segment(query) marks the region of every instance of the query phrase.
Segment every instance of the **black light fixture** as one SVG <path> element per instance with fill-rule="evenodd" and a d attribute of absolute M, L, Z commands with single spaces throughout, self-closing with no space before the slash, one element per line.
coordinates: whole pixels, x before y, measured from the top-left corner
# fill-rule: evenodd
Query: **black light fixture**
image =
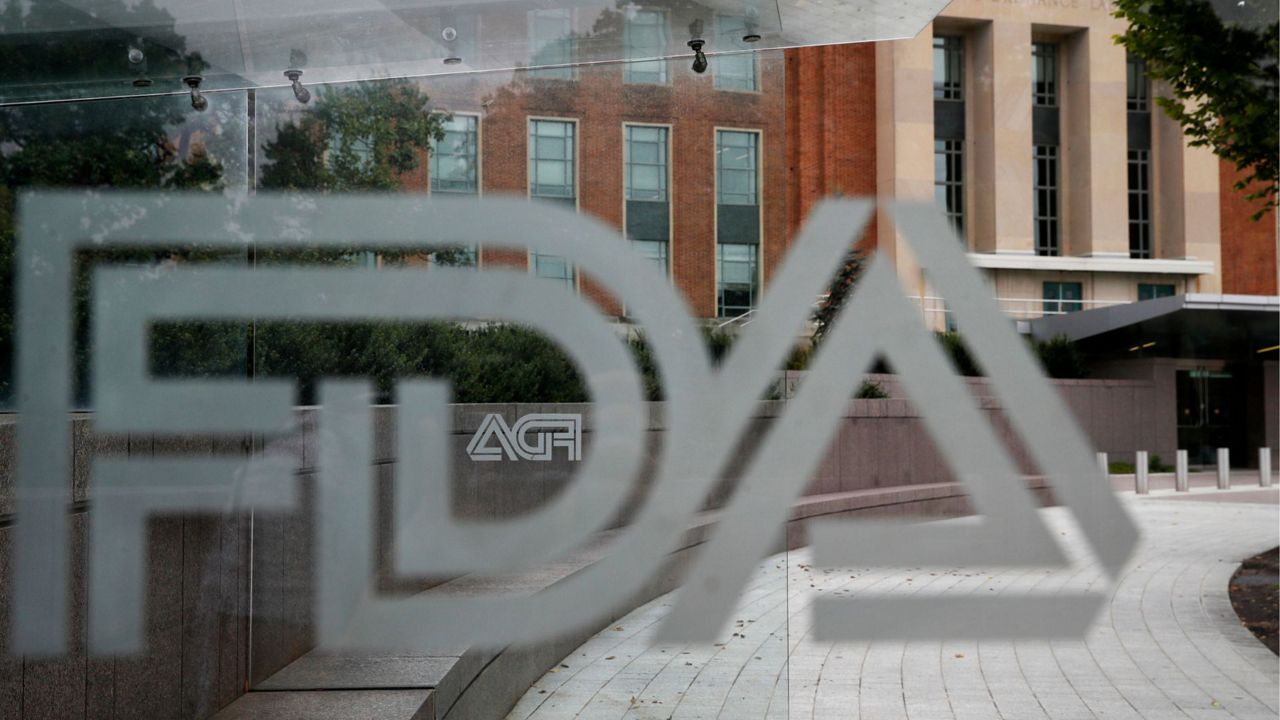
<path fill-rule="evenodd" d="M 311 98 L 311 92 L 299 81 L 303 71 L 296 69 L 289 69 L 284 72 L 285 77 L 291 82 L 292 89 L 296 99 L 300 103 L 305 104 L 309 102 Z"/>
<path fill-rule="evenodd" d="M 204 77 L 197 75 L 183 77 L 183 83 L 189 88 L 192 108 L 201 112 L 205 111 L 208 107 L 208 99 L 201 93 L 200 86 Z"/>
<path fill-rule="evenodd" d="M 127 58 L 129 66 L 135 77 L 131 84 L 135 87 L 144 88 L 152 86 L 153 82 L 147 75 L 147 65 L 145 52 L 142 48 L 142 40 L 138 40 L 130 43 L 127 52 Z"/>
<path fill-rule="evenodd" d="M 694 52 L 694 60 L 692 66 L 693 72 L 700 74 L 704 73 L 708 67 L 708 60 L 702 49 L 704 45 L 704 40 L 700 39 L 689 40 L 688 45 Z"/>
<path fill-rule="evenodd" d="M 458 35 L 457 30 L 451 26 L 446 26 L 441 30 L 441 35 L 449 49 L 450 54 L 443 59 L 444 64 L 449 65 L 456 65 L 462 63 L 462 58 L 454 54 L 454 44 Z"/>
<path fill-rule="evenodd" d="M 761 34 L 754 32 L 749 32 L 742 37 L 742 41 L 745 43 L 753 43 L 758 42 L 761 38 Z"/>

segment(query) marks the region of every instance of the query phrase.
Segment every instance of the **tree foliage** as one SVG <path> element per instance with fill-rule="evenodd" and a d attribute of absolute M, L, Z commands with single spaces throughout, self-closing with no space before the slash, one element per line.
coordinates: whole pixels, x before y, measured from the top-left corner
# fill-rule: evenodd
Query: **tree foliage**
<path fill-rule="evenodd" d="M 1145 62 L 1149 78 L 1167 83 L 1170 95 L 1156 98 L 1158 105 L 1181 126 L 1191 145 L 1208 147 L 1246 174 L 1235 188 L 1249 191 L 1248 198 L 1263 200 L 1255 220 L 1269 207 L 1275 207 L 1280 159 L 1280 94 L 1278 90 L 1278 56 L 1280 52 L 1280 29 L 1275 20 L 1275 2 L 1241 1 L 1233 10 L 1238 16 L 1226 22 L 1207 0 L 1114 0 L 1114 14 L 1129 23 L 1129 29 L 1116 40 Z"/>
<path fill-rule="evenodd" d="M 820 299 L 812 318 L 815 324 L 815 329 L 812 339 L 812 347 L 816 351 L 844 305 L 864 267 L 866 259 L 865 253 L 861 249 L 854 247 L 849 249 L 838 268 L 825 296 Z"/>
<path fill-rule="evenodd" d="M 214 132 L 220 127 L 244 120 L 214 105 L 209 112 L 193 120 L 188 100 L 182 97 L 154 97 L 125 100 L 7 107 L 0 111 L 0 406 L 6 405 L 12 392 L 12 362 L 14 347 L 13 257 L 15 240 L 14 212 L 17 195 L 22 189 L 46 187 L 193 189 L 216 190 L 224 186 L 231 133 Z M 87 33 L 77 28 L 101 25 L 83 9 L 51 0 L 34 0 L 28 4 L 9 2 L 0 15 L 0 31 L 7 37 L 39 37 L 39 44 L 0 44 L 0 63 L 10 87 L 48 85 L 72 92 L 118 78 L 116 68 L 125 68 L 128 46 L 141 44 L 150 72 L 178 75 L 201 71 L 206 65 L 198 54 L 185 52 L 185 40 L 173 30 L 173 17 L 150 2 L 127 5 L 120 0 L 95 0 L 91 7 L 95 16 L 115 18 L 120 25 Z M 87 333 L 88 272 L 95 262 L 105 260 L 158 261 L 168 254 L 125 250 L 83 256 L 77 268 L 75 291 L 78 338 Z M 85 375 L 86 350 L 82 341 L 77 346 L 77 375 Z M 149 28 L 146 40 L 128 29 L 132 26 Z"/>

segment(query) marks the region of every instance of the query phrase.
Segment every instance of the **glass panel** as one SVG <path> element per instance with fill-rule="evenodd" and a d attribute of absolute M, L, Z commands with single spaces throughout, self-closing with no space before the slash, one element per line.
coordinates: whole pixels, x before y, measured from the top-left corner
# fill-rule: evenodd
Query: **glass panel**
<path fill-rule="evenodd" d="M 718 316 L 723 317 L 734 317 L 742 315 L 754 309 L 758 274 L 757 253 L 758 245 L 717 243 L 717 271 L 718 283 L 717 292 Z"/>
<path fill-rule="evenodd" d="M 1034 150 L 1035 174 L 1034 180 L 1035 214 L 1035 250 L 1037 255 L 1052 256 L 1060 254 L 1058 199 L 1059 188 L 1058 179 L 1058 147 L 1051 145 L 1035 145 Z"/>
<path fill-rule="evenodd" d="M 1058 102 L 1058 45 L 1038 42 L 1033 44 L 1033 101 L 1036 106 L 1056 106 Z"/>
<path fill-rule="evenodd" d="M 0 2 L 0 102 L 133 89 L 156 94 L 146 102 L 61 103 L 0 108 L 0 391 L 13 402 L 0 418 L 0 658 L 0 717 L 369 717 L 470 713 L 482 717 L 1005 717 L 1131 708 L 1134 717 L 1163 717 L 1174 703 L 1249 718 L 1274 710 L 1251 661 L 1272 655 L 1234 635 L 1231 652 L 1250 660 L 1202 667 L 1240 623 L 1178 608 L 1231 606 L 1231 594 L 1260 584 L 1226 580 L 1247 555 L 1280 542 L 1271 502 L 1266 465 L 1279 387 L 1274 216 L 1236 185 L 1243 173 L 1138 104 L 1142 72 L 1127 66 L 1127 113 L 1118 102 L 1120 19 L 1086 4 L 970 3 L 948 6 L 927 46 L 917 35 L 943 3 L 580 3 L 261 5 L 261 0 Z M 1245 42 L 1173 46 L 1128 45 L 1165 60 L 1190 52 L 1242 52 Z M 693 72 L 685 42 L 707 41 L 708 73 Z M 1157 655 L 1164 675 L 1110 672 Z M 1072 685 L 1066 696 L 1035 671 L 1048 663 Z M 1128 127 L 1157 139 L 1113 153 Z M 828 36 L 916 39 L 813 46 Z M 1176 489 L 1178 460 L 1190 461 L 1190 494 Z M 88 187 L 73 194 L 16 192 L 43 185 Z M 202 73 L 200 96 L 178 86 L 185 72 Z M 798 36 L 793 51 L 750 52 Z M 964 36 L 976 62 L 966 84 Z M 1233 55 L 1212 68 L 1251 66 Z"/>
<path fill-rule="evenodd" d="M 667 198 L 667 187 L 668 129 L 664 127 L 653 127 L 626 125 L 625 130 L 625 156 L 626 199 L 666 202 Z"/>
<path fill-rule="evenodd" d="M 528 21 L 529 26 L 530 66 L 564 66 L 562 67 L 549 67 L 533 71 L 530 76 L 539 78 L 571 80 L 576 77 L 576 69 L 568 64 L 575 62 L 575 52 L 576 44 L 573 32 L 573 10 L 568 8 L 530 10 Z"/>
<path fill-rule="evenodd" d="M 1145 62 L 1139 57 L 1127 52 L 1126 57 L 1126 72 L 1127 108 L 1129 112 L 1146 112 L 1150 111 L 1149 98 L 1149 83 L 1147 79 Z"/>
<path fill-rule="evenodd" d="M 478 133 L 479 117 L 472 115 L 453 115 L 444 120 L 442 129 L 444 134 L 442 139 L 433 144 L 431 159 L 431 192 L 449 192 L 478 193 Z"/>
<path fill-rule="evenodd" d="M 963 141 L 955 140 L 934 140 L 934 173 L 935 197 L 940 208 L 944 210 L 953 227 L 963 240 L 964 234 L 964 212 Z"/>
<path fill-rule="evenodd" d="M 719 130 L 716 134 L 717 140 L 716 155 L 717 159 L 718 203 L 729 205 L 758 205 L 756 189 L 758 166 L 757 153 L 758 133 L 752 132 Z"/>
<path fill-rule="evenodd" d="M 933 60 L 934 100 L 963 100 L 963 38 L 956 36 L 935 36 L 933 40 Z"/>
<path fill-rule="evenodd" d="M 731 54 L 718 56 L 712 66 L 715 87 L 722 90 L 753 91 L 758 90 L 756 59 L 755 52 L 738 52 Z M 755 43 L 749 39 L 759 32 L 754 22 L 740 16 L 716 15 L 716 47 L 721 48 L 749 48 Z"/>
<path fill-rule="evenodd" d="M 643 61 L 639 59 L 661 57 L 667 54 L 668 47 L 667 14 L 661 11 L 651 10 L 638 10 L 627 14 L 624 27 L 627 63 L 624 71 L 626 83 L 657 83 L 662 84 L 667 82 L 667 62 L 663 60 L 653 60 Z"/>
<path fill-rule="evenodd" d="M 208 112 L 195 111 L 186 97 L 145 98 L 130 100 L 0 107 L 0 411 L 12 409 L 16 402 L 15 286 L 17 229 L 16 203 L 20 193 L 40 188 L 134 189 L 245 192 L 250 176 L 248 155 L 249 115 L 245 96 L 229 97 Z M 89 296 L 92 272 L 98 265 L 123 263 L 140 268 L 186 259 L 242 265 L 247 259 L 245 252 L 193 248 L 132 250 L 121 248 L 96 252 L 85 250 L 76 260 L 74 342 L 76 349 L 72 395 L 76 407 L 89 405 L 93 394 L 87 362 L 94 352 L 88 334 L 90 327 Z M 226 328 L 204 335 L 194 325 L 170 325 L 158 334 L 167 352 L 154 360 L 158 370 L 198 375 L 245 371 L 247 347 L 244 327 Z"/>

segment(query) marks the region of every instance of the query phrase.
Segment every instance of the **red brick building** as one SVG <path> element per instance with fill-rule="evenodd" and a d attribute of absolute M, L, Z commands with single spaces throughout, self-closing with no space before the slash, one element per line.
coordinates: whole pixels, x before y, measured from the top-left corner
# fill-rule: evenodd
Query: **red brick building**
<path fill-rule="evenodd" d="M 745 245 L 755 254 L 753 302 L 781 258 L 789 241 L 787 195 L 789 169 L 784 110 L 784 76 L 781 52 L 741 56 L 734 69 L 750 68 L 751 78 L 735 77 L 738 87 L 724 89 L 715 62 L 706 74 L 693 74 L 685 61 L 657 61 L 640 64 L 650 73 L 636 78 L 627 64 L 605 64 L 504 75 L 501 82 L 483 74 L 429 81 L 428 90 L 435 105 L 476 124 L 476 185 L 480 194 L 506 194 L 561 201 L 613 226 L 634 241 L 646 233 L 660 239 L 638 248 L 663 266 L 699 318 L 738 314 L 746 309 L 725 307 L 719 283 L 725 264 L 716 260 L 719 247 Z M 514 265 L 573 284 L 614 315 L 624 310 L 589 280 L 553 261 L 495 248 L 483 248 L 479 254 L 482 265 Z M 750 167 L 737 176 L 745 185 L 735 208 L 728 205 L 724 156 Z M 631 161 L 629 140 L 643 132 L 650 141 L 646 149 L 662 148 L 645 168 Z M 726 138 L 751 141 L 755 147 L 740 150 L 724 147 Z M 545 142 L 555 157 L 539 157 L 539 139 L 547 133 L 556 135 Z M 636 228 L 636 217 L 642 209 L 657 228 Z M 725 227 L 736 215 L 746 223 L 735 236 Z M 555 175 L 550 190 L 531 168 Z M 642 177 L 654 187 L 639 191 L 629 179 Z"/>
<path fill-rule="evenodd" d="M 1277 219 L 1274 209 L 1268 211 L 1256 220 L 1251 218 L 1261 208 L 1261 200 L 1247 200 L 1248 191 L 1236 190 L 1233 185 L 1244 177 L 1244 173 L 1237 171 L 1232 163 L 1221 161 L 1219 175 L 1220 191 L 1223 292 L 1228 294 L 1277 295 Z"/>

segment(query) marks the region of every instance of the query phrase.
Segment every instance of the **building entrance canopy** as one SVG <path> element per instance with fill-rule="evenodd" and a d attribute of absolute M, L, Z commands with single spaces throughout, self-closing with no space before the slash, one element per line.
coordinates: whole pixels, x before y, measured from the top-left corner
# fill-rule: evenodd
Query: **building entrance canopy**
<path fill-rule="evenodd" d="M 1038 319 L 1030 322 L 1031 334 L 1042 339 L 1063 335 L 1100 354 L 1114 353 L 1123 356 L 1142 350 L 1147 355 L 1188 358 L 1243 358 L 1274 359 L 1280 332 L 1280 298 L 1248 295 L 1188 294 Z"/>
<path fill-rule="evenodd" d="M 324 83 L 559 66 L 692 55 L 688 41 L 702 38 L 706 55 L 774 48 L 914 37 L 947 3 L 943 0 L 654 0 L 641 4 L 617 1 L 541 0 L 442 2 L 431 0 L 75 0 L 0 0 L 0 104 L 188 92 L 184 77 L 199 76 L 202 92 L 288 85 L 286 70 L 301 70 L 304 83 Z"/>

